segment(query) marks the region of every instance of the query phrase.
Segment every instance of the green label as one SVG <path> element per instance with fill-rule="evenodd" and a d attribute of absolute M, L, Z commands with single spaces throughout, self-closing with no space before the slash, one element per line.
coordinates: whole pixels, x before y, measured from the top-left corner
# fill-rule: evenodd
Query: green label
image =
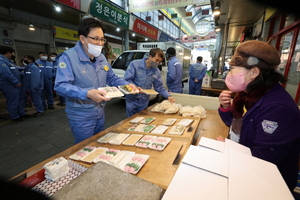
<path fill-rule="evenodd" d="M 129 14 L 123 10 L 112 5 L 104 0 L 92 0 L 90 7 L 90 14 L 94 16 L 107 21 L 126 28 L 129 28 Z"/>

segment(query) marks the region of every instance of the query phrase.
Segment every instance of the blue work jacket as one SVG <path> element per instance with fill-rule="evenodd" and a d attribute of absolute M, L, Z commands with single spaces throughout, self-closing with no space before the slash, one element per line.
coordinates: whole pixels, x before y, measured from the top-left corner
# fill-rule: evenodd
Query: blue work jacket
<path fill-rule="evenodd" d="M 24 90 L 30 90 L 33 92 L 35 92 L 43 90 L 43 85 L 44 83 L 41 69 L 34 63 L 32 62 L 25 66 L 24 75 Z"/>
<path fill-rule="evenodd" d="M 168 69 L 166 83 L 170 91 L 174 90 L 174 92 L 182 92 L 182 82 L 183 70 L 182 63 L 174 56 L 175 57 L 171 57 L 168 63 Z"/>
<path fill-rule="evenodd" d="M 43 75 L 44 82 L 46 82 L 51 81 L 51 83 L 54 76 L 54 68 L 52 63 L 51 62 L 40 59 L 39 59 L 37 60 L 36 61 L 36 62 L 41 70 Z"/>
<path fill-rule="evenodd" d="M 20 77 L 20 73 L 15 64 L 10 60 L 2 55 L 0 55 L 0 88 L 14 88 L 21 83 Z"/>
<path fill-rule="evenodd" d="M 153 86 L 155 91 L 157 92 L 165 98 L 167 99 L 170 95 L 167 90 L 163 87 L 163 82 L 162 82 L 160 70 L 157 68 L 151 68 L 150 66 L 149 70 L 146 65 L 146 60 L 149 58 L 144 58 L 137 60 L 133 60 L 129 65 L 125 73 L 124 79 L 129 82 L 135 85 L 144 89 L 151 89 L 153 84 Z M 134 96 L 137 98 L 141 98 L 149 100 L 149 95 L 143 94 L 135 94 Z"/>
<path fill-rule="evenodd" d="M 194 63 L 196 64 L 192 64 L 189 69 L 189 73 L 190 77 L 193 81 L 196 79 L 200 80 L 198 81 L 202 80 L 206 73 L 207 69 L 207 67 L 200 63 Z"/>
<path fill-rule="evenodd" d="M 80 41 L 78 41 L 76 46 L 64 52 L 58 56 L 58 65 L 54 88 L 58 94 L 58 95 L 66 97 L 66 111 L 69 118 L 73 120 L 83 119 L 96 119 L 100 117 L 104 114 L 104 110 L 105 102 L 98 103 L 87 97 L 87 92 L 93 89 L 97 89 L 100 87 L 125 85 L 129 83 L 115 75 L 103 54 L 95 58 L 95 62 L 92 62 L 84 50 Z M 90 113 L 86 115 L 88 111 Z"/>

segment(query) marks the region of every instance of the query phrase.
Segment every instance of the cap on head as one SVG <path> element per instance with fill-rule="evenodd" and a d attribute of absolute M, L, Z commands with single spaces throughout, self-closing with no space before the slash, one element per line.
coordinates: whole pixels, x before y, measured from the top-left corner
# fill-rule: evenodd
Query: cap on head
<path fill-rule="evenodd" d="M 169 47 L 166 52 L 169 56 L 176 56 L 176 52 L 175 48 L 171 47 Z"/>
<path fill-rule="evenodd" d="M 273 69 L 278 65 L 280 64 L 280 56 L 277 50 L 271 45 L 266 42 L 258 41 L 254 40 L 250 40 L 242 43 L 238 46 L 236 50 L 229 63 L 229 65 L 234 66 L 240 66 L 248 68 L 256 67 L 260 68 L 269 69 Z"/>

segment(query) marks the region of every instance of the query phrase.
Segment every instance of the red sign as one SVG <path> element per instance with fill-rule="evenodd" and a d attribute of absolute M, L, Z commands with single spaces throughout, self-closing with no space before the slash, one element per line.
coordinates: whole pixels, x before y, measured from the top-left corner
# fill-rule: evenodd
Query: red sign
<path fill-rule="evenodd" d="M 71 7 L 76 9 L 80 10 L 80 0 L 56 0 L 56 1 Z"/>
<path fill-rule="evenodd" d="M 186 12 L 186 17 L 192 17 L 192 12 Z"/>
<path fill-rule="evenodd" d="M 158 15 L 158 20 L 164 20 L 164 15 Z"/>
<path fill-rule="evenodd" d="M 146 23 L 141 20 L 137 18 L 136 18 L 134 22 L 132 30 L 136 32 L 146 36 L 153 39 L 157 40 L 158 34 L 158 29 L 155 28 Z"/>

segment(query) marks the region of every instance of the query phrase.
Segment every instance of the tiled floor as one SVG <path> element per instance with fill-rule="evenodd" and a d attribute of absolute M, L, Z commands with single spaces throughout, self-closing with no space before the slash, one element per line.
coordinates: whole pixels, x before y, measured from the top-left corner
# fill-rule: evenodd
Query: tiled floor
<path fill-rule="evenodd" d="M 54 106 L 57 108 L 53 110 L 46 110 L 44 115 L 39 117 L 33 117 L 20 122 L 12 122 L 9 119 L 0 123 L 0 175 L 7 179 L 12 177 L 32 166 L 70 147 L 74 144 L 74 140 L 70 130 L 69 124 L 64 109 L 66 107 L 58 106 Z M 113 99 L 107 103 L 106 112 L 106 121 L 105 126 L 106 128 L 126 118 L 125 105 L 125 101 L 122 99 Z M 9 118 L 5 106 L 5 99 L 2 93 L 0 93 L 0 114 L 5 117 Z M 35 112 L 34 108 L 26 108 L 28 114 L 31 114 Z M 55 100 L 55 105 L 59 101 Z"/>

